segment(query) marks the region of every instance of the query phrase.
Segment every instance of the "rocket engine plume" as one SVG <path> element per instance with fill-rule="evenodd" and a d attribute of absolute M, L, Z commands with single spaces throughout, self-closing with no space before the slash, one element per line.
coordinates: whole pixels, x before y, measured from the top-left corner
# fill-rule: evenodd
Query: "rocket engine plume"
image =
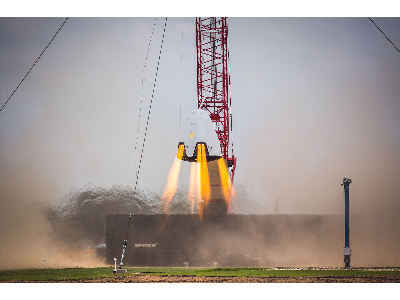
<path fill-rule="evenodd" d="M 221 159 L 218 159 L 218 166 L 220 175 L 221 183 L 222 188 L 225 200 L 225 201 L 229 203 L 230 201 L 231 194 L 232 190 L 232 183 L 226 166 L 225 161 L 223 158 L 219 158 Z"/>
<path fill-rule="evenodd" d="M 198 144 L 198 147 L 197 160 L 200 164 L 200 182 L 201 196 L 201 200 L 203 200 L 207 203 L 210 197 L 210 183 L 208 171 L 206 153 L 204 144 Z"/>
<path fill-rule="evenodd" d="M 207 162 L 206 146 L 203 142 L 196 145 L 197 151 L 197 161 L 192 163 L 190 173 L 190 182 L 188 196 L 191 207 L 191 213 L 194 214 L 194 207 L 196 203 L 204 202 L 204 205 L 199 205 L 199 213 L 201 218 L 205 204 L 206 206 L 210 200 L 211 195 L 210 178 Z M 168 215 L 171 202 L 177 190 L 179 173 L 181 164 L 185 149 L 185 145 L 180 143 L 177 154 L 168 176 L 167 185 L 161 199 L 164 205 L 164 210 Z M 221 186 L 225 201 L 228 203 L 228 214 L 229 212 L 229 206 L 231 197 L 234 192 L 231 179 L 224 159 L 222 158 L 217 159 L 218 164 L 218 168 L 220 176 Z"/>
<path fill-rule="evenodd" d="M 168 177 L 167 184 L 162 197 L 162 201 L 164 202 L 164 209 L 166 213 L 169 213 L 169 207 L 172 199 L 176 192 L 178 184 L 178 178 L 183 155 L 184 151 L 184 145 L 179 145 L 179 147 L 176 158 L 175 158 Z"/>
<path fill-rule="evenodd" d="M 194 206 L 195 202 L 200 200 L 201 197 L 200 192 L 200 166 L 197 162 L 192 162 L 191 165 L 190 176 L 189 197 L 190 202 L 191 206 L 191 212 L 193 215 L 194 211 Z"/>

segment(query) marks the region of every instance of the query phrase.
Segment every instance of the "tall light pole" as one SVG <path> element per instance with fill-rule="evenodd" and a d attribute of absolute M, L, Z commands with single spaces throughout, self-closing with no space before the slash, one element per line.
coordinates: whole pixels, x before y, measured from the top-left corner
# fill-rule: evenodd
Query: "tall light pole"
<path fill-rule="evenodd" d="M 352 181 L 351 179 L 345 178 L 344 177 L 342 185 L 344 188 L 345 211 L 345 241 L 344 254 L 344 258 L 345 268 L 351 267 L 350 266 L 350 256 L 351 252 L 350 243 L 349 233 L 350 235 L 349 224 L 349 186 Z"/>

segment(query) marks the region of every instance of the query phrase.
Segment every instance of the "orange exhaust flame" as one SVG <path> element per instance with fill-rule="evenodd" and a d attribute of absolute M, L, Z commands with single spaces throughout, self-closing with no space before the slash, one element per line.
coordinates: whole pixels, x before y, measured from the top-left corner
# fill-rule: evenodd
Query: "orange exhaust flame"
<path fill-rule="evenodd" d="M 176 192 L 178 184 L 178 178 L 184 150 L 184 145 L 179 145 L 178 153 L 177 154 L 176 158 L 175 158 L 168 177 L 167 184 L 162 197 L 162 201 L 164 202 L 164 209 L 167 214 L 169 213 L 169 206 L 172 199 Z"/>
<path fill-rule="evenodd" d="M 180 160 L 182 160 L 182 159 L 184 152 L 184 145 L 182 144 L 180 145 L 179 146 L 177 154 L 177 158 Z"/>
<path fill-rule="evenodd" d="M 206 157 L 205 146 L 204 144 L 199 144 L 198 147 L 197 161 L 200 162 L 200 181 L 201 187 L 200 185 L 201 193 L 201 200 L 203 200 L 207 203 L 209 201 L 210 195 L 210 184 Z"/>
<path fill-rule="evenodd" d="M 209 201 L 211 192 L 210 187 L 210 182 L 207 163 L 206 149 L 204 144 L 197 144 L 197 163 L 192 163 L 190 173 L 190 183 L 188 196 L 191 206 L 191 211 L 193 215 L 195 203 L 197 202 L 204 201 L 206 206 Z M 172 166 L 168 177 L 167 184 L 161 199 L 164 204 L 164 209 L 165 213 L 169 214 L 169 209 L 172 199 L 176 192 L 178 185 L 178 180 L 180 168 L 184 152 L 184 145 L 179 145 L 177 154 Z M 235 195 L 235 191 L 232 185 L 232 182 L 224 159 L 222 157 L 217 161 L 218 165 L 221 183 L 221 186 L 225 201 L 230 204 L 231 197 Z M 203 205 L 199 205 L 199 212 L 201 218 L 202 214 Z"/>
<path fill-rule="evenodd" d="M 222 188 L 224 196 L 226 202 L 229 202 L 230 200 L 231 193 L 232 189 L 232 185 L 230 177 L 226 166 L 225 161 L 223 158 L 219 158 L 221 159 L 218 159 L 218 166 L 220 175 L 221 183 Z"/>
<path fill-rule="evenodd" d="M 228 204 L 228 212 L 230 209 L 231 198 L 234 197 L 236 193 L 234 188 L 233 187 L 231 179 L 229 175 L 228 170 L 226 166 L 225 161 L 222 157 L 218 161 L 219 172 L 220 174 L 221 184 L 225 200 Z"/>
<path fill-rule="evenodd" d="M 194 209 L 195 201 L 199 201 L 201 197 L 200 192 L 200 165 L 194 162 L 191 165 L 190 176 L 189 197 L 190 202 L 191 206 L 191 212 L 193 215 Z"/>

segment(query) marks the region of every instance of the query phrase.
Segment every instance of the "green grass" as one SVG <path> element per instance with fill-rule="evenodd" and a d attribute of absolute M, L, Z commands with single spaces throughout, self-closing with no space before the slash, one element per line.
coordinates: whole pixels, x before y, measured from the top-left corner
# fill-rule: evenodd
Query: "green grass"
<path fill-rule="evenodd" d="M 37 281 L 54 280 L 58 281 L 62 280 L 79 279 L 89 278 L 106 277 L 113 276 L 112 272 L 112 268 L 108 268 L 77 268 L 55 269 L 28 269 L 6 270 L 0 271 L 0 281 Z"/>
<path fill-rule="evenodd" d="M 373 271 L 361 269 L 353 269 L 345 270 L 341 269 L 333 270 L 314 270 L 311 268 L 307 270 L 288 270 L 284 268 L 277 270 L 265 268 L 207 268 L 152 268 L 128 268 L 128 272 L 133 272 L 145 274 L 160 275 L 174 275 L 197 276 L 236 276 L 240 277 L 253 276 L 264 276 L 269 277 L 273 276 L 277 277 L 296 276 L 345 276 L 380 275 L 400 275 L 400 268 L 395 271 L 389 270 L 379 271 L 377 270 Z"/>
<path fill-rule="evenodd" d="M 101 268 L 82 268 L 60 269 L 29 269 L 7 270 L 0 271 L 0 282 L 9 281 L 51 281 L 76 280 L 89 279 L 101 277 L 129 276 L 138 275 L 170 275 L 193 276 L 237 276 L 241 277 L 252 276 L 278 277 L 297 276 L 360 276 L 383 275 L 396 275 L 400 276 L 400 267 L 395 270 L 381 268 L 381 270 L 357 269 L 353 269 L 317 270 L 310 268 L 303 270 L 288 270 L 284 268 L 276 270 L 265 268 L 172 268 L 133 268 L 127 267 L 127 274 L 112 274 L 113 268 L 107 267 Z"/>

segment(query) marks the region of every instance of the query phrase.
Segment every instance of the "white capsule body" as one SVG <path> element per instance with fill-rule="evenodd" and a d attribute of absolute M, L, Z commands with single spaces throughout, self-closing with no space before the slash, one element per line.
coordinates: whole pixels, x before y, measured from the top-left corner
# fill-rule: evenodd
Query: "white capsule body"
<path fill-rule="evenodd" d="M 179 144 L 184 144 L 185 148 L 185 152 L 182 160 L 196 161 L 197 157 L 197 149 L 196 151 L 197 144 L 206 144 L 207 160 L 213 160 L 222 157 L 220 145 L 213 123 L 209 116 L 208 111 L 199 109 L 191 112 L 189 117 L 184 126 L 179 142 Z"/>

